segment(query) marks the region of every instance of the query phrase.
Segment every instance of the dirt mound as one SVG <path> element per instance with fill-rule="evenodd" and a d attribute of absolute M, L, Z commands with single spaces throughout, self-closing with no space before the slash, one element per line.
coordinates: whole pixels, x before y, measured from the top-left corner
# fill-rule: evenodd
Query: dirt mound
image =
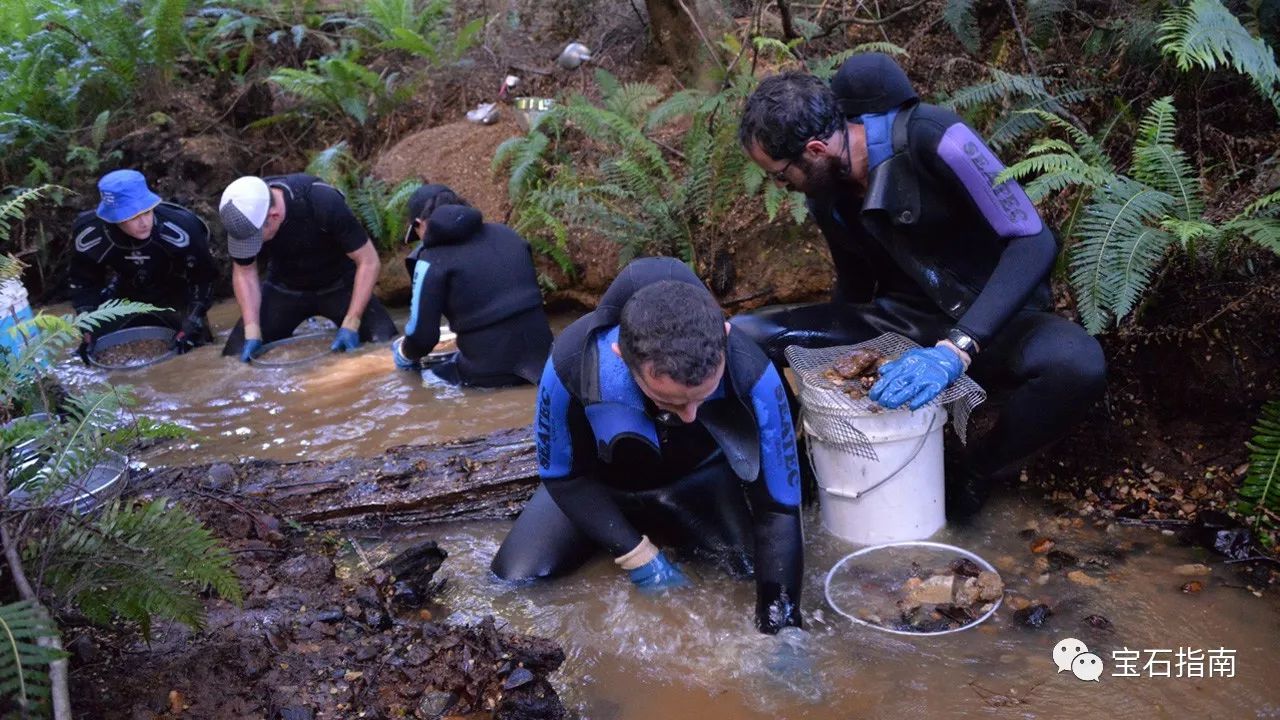
<path fill-rule="evenodd" d="M 374 175 L 384 180 L 395 183 L 414 178 L 429 182 L 447 184 L 482 211 L 488 220 L 501 223 L 509 209 L 505 176 L 492 174 L 490 167 L 494 152 L 503 141 L 521 133 L 512 118 L 510 108 L 502 107 L 503 117 L 493 125 L 478 125 L 465 120 L 420 131 L 403 139 L 379 158 L 373 168 Z"/>

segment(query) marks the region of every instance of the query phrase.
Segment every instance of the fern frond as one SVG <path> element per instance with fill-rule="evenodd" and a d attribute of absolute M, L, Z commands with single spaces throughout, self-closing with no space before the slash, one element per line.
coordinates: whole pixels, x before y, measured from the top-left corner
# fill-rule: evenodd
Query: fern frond
<path fill-rule="evenodd" d="M 10 700 L 23 715 L 34 714 L 33 700 L 47 698 L 50 691 L 47 668 L 50 663 L 67 655 L 38 643 L 42 638 L 57 638 L 56 627 L 43 607 L 36 603 L 23 601 L 0 606 L 0 697 Z"/>
<path fill-rule="evenodd" d="M 1253 37 L 1234 15 L 1218 0 L 1192 0 L 1185 7 L 1171 7 L 1160 27 L 1160 45 L 1163 53 L 1174 57 L 1180 70 L 1186 71 L 1196 66 L 1212 71 L 1227 66 L 1248 77 L 1263 96 L 1280 112 L 1280 69 L 1271 48 L 1262 39 Z"/>
<path fill-rule="evenodd" d="M 1176 213 L 1182 220 L 1196 220 L 1203 214 L 1204 204 L 1199 185 L 1198 177 L 1184 153 L 1174 145 L 1176 129 L 1176 114 L 1171 97 L 1166 96 L 1153 102 L 1142 118 L 1134 145 L 1131 173 L 1134 179 L 1167 193 L 1176 199 Z"/>
<path fill-rule="evenodd" d="M 674 94 L 658 105 L 650 112 L 644 128 L 651 131 L 662 127 L 675 120 L 698 112 L 706 102 L 709 96 L 706 92 L 695 89 L 685 89 Z"/>
<path fill-rule="evenodd" d="M 145 636 L 149 637 L 152 617 L 163 617 L 199 627 L 205 618 L 200 594 L 208 587 L 235 604 L 241 603 L 241 590 L 232 568 L 231 556 L 199 521 L 178 506 L 167 506 L 163 500 L 137 505 L 115 501 L 96 516 L 63 522 L 33 552 L 45 555 L 47 581 L 57 594 L 70 599 L 92 620 L 103 624 L 118 616 L 139 623 Z"/>
<path fill-rule="evenodd" d="M 643 125 L 643 121 L 648 112 L 662 97 L 662 93 L 656 86 L 646 83 L 626 83 L 605 99 L 604 108 L 608 111 L 625 118 L 633 124 L 639 126 Z"/>
<path fill-rule="evenodd" d="M 36 187 L 17 190 L 14 194 L 4 199 L 0 204 L 0 242 L 6 242 L 10 239 L 11 221 L 21 221 L 25 216 L 27 206 L 31 203 L 44 197 L 49 193 L 56 190 L 69 191 L 61 186 L 47 184 Z"/>
<path fill-rule="evenodd" d="M 1249 467 L 1239 492 L 1241 498 L 1252 503 L 1254 516 L 1260 516 L 1264 508 L 1274 513 L 1280 513 L 1280 400 L 1273 400 L 1265 404 L 1253 430 L 1254 436 L 1247 446 L 1250 451 Z"/>
<path fill-rule="evenodd" d="M 1030 35 L 1035 38 L 1042 40 L 1051 36 L 1057 29 L 1059 25 L 1059 16 L 1073 9 L 1073 0 L 1027 0 L 1027 23 Z"/>
<path fill-rule="evenodd" d="M 942 15 L 944 20 L 951 29 L 964 48 L 972 53 L 977 52 L 979 44 L 978 28 L 974 8 L 975 0 L 947 0 L 944 6 Z"/>
<path fill-rule="evenodd" d="M 1099 333 L 1113 320 L 1117 322 L 1131 311 L 1172 241 L 1172 237 L 1159 228 L 1159 223 L 1169 212 L 1177 201 L 1167 194 L 1128 180 L 1121 179 L 1111 186 L 1100 188 L 1077 226 L 1078 244 L 1072 248 L 1069 258 L 1071 279 L 1085 328 L 1092 333 Z"/>
<path fill-rule="evenodd" d="M 543 156 L 550 144 L 550 138 L 541 132 L 533 131 L 521 143 L 512 146 L 510 165 L 511 171 L 508 187 L 509 200 L 514 204 L 519 202 L 541 177 L 543 164 Z"/>
<path fill-rule="evenodd" d="M 316 176 L 340 190 L 346 195 L 351 195 L 352 185 L 350 177 L 359 165 L 350 152 L 349 144 L 345 139 L 322 150 L 313 155 L 305 170 L 306 173 Z"/>
<path fill-rule="evenodd" d="M 1223 232 L 1244 237 L 1258 245 L 1280 255 L 1280 219 L 1272 218 L 1238 218 L 1228 222 L 1222 228 Z"/>

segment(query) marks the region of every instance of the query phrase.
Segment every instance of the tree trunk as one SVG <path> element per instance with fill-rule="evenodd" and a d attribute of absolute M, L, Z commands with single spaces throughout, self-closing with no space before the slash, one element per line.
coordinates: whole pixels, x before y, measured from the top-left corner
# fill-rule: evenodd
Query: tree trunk
<path fill-rule="evenodd" d="M 677 74 L 688 77 L 704 72 L 710 66 L 718 65 L 718 48 L 708 47 L 708 43 L 717 43 L 729 26 L 729 18 L 719 3 L 714 0 L 645 0 L 650 20 L 651 35 L 665 61 Z"/>
<path fill-rule="evenodd" d="M 341 527 L 394 523 L 418 523 L 443 520 L 511 517 L 519 511 L 538 484 L 534 445 L 527 427 L 476 438 L 422 446 L 400 446 L 373 458 L 294 462 L 250 461 L 233 465 L 222 463 L 155 470 L 137 483 L 141 489 L 180 495 L 184 489 L 236 490 L 239 494 L 262 499 L 271 505 L 282 517 L 302 523 Z"/>

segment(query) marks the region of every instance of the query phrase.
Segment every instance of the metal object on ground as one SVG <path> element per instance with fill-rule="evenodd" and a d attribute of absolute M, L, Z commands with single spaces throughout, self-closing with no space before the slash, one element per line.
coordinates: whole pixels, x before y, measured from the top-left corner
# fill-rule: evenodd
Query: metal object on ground
<path fill-rule="evenodd" d="M 555 105 L 554 99 L 548 98 L 523 96 L 515 98 L 514 105 L 517 124 L 523 132 L 527 132 L 537 125 L 538 120 Z"/>
<path fill-rule="evenodd" d="M 290 337 L 264 344 L 259 355 L 251 360 L 253 364 L 265 367 L 286 367 L 308 363 L 333 353 L 329 345 L 336 336 L 336 332 L 311 332 Z M 271 358 L 272 351 L 277 350 L 302 343 L 314 341 L 323 338 L 326 342 L 314 353 L 292 358 L 275 360 Z"/>
<path fill-rule="evenodd" d="M 562 51 L 556 61 L 559 66 L 568 70 L 576 69 L 584 63 L 591 60 L 591 52 L 588 47 L 578 42 L 570 42 Z"/>
<path fill-rule="evenodd" d="M 96 339 L 93 351 L 89 358 L 91 363 L 97 367 L 110 370 L 131 370 L 153 365 L 171 358 L 178 354 L 172 343 L 177 332 L 171 328 L 160 326 L 137 326 L 123 329 L 108 333 Z M 99 356 L 106 350 L 130 343 L 148 340 L 160 340 L 169 344 L 168 350 L 153 357 L 125 364 L 111 364 Z"/>
<path fill-rule="evenodd" d="M 8 476 L 4 478 L 5 484 L 18 483 L 8 492 L 6 500 L 9 508 L 19 510 L 31 510 L 40 508 L 69 510 L 81 514 L 89 513 L 105 502 L 120 495 L 127 483 L 129 457 L 114 450 L 106 449 L 101 460 L 91 468 L 72 479 L 51 495 L 43 497 L 33 485 L 37 479 L 28 475 L 38 472 L 40 463 L 49 459 L 42 456 L 38 441 L 33 440 L 21 444 L 10 451 Z M 45 423 L 49 422 L 49 416 L 43 412 L 17 418 L 5 424 L 6 428 L 24 419 Z"/>
<path fill-rule="evenodd" d="M 499 111 L 496 103 L 481 103 L 474 109 L 466 113 L 467 120 L 474 123 L 487 125 L 492 124 L 498 120 L 499 116 Z"/>
<path fill-rule="evenodd" d="M 824 580 L 824 594 L 828 604 L 839 614 L 859 624 L 893 634 L 915 636 L 927 636 L 951 634 L 977 626 L 992 616 L 1002 604 L 1003 596 L 993 601 L 990 608 L 971 621 L 959 627 L 932 631 L 917 631 L 902 629 L 871 621 L 858 615 L 858 610 L 873 606 L 876 600 L 884 602 L 883 592 L 902 587 L 913 574 L 913 566 L 943 570 L 958 556 L 970 560 L 983 570 L 1000 575 L 993 566 L 979 555 L 962 548 L 942 543 L 923 541 L 910 541 L 870 546 L 849 554 L 833 565 Z M 872 592 L 880 595 L 873 598 Z"/>

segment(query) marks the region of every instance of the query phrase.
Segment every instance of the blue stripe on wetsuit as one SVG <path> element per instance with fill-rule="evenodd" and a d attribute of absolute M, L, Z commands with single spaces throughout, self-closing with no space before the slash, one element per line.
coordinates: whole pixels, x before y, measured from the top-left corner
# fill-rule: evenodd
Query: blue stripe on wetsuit
<path fill-rule="evenodd" d="M 866 141 L 869 169 L 873 169 L 893 155 L 892 128 L 898 111 L 896 109 L 886 113 L 868 114 L 859 117 L 866 131 Z"/>
<path fill-rule="evenodd" d="M 785 506 L 797 506 L 800 500 L 800 473 L 794 431 L 785 392 L 778 374 L 773 365 L 768 365 L 751 390 L 751 399 L 757 422 L 760 446 L 761 470 L 766 487 L 774 500 Z"/>
<path fill-rule="evenodd" d="M 570 395 L 555 370 L 553 359 L 548 359 L 539 384 L 534 427 L 539 473 L 542 479 L 555 479 L 567 477 L 573 471 L 573 445 L 568 422 L 568 410 L 570 402 Z"/>
<path fill-rule="evenodd" d="M 425 281 L 430 268 L 430 262 L 422 259 L 417 259 L 414 269 L 412 283 L 411 313 L 405 331 L 405 335 L 411 335 L 415 332 L 417 325 L 419 303 Z"/>
<path fill-rule="evenodd" d="M 645 411 L 644 397 L 625 363 L 611 348 L 618 340 L 620 332 L 617 325 L 606 331 L 598 332 L 596 339 L 596 353 L 598 361 L 599 402 L 588 404 L 585 411 L 598 445 L 609 447 L 618 439 L 628 435 L 643 438 L 652 444 L 655 449 L 660 448 L 656 427 Z"/>

